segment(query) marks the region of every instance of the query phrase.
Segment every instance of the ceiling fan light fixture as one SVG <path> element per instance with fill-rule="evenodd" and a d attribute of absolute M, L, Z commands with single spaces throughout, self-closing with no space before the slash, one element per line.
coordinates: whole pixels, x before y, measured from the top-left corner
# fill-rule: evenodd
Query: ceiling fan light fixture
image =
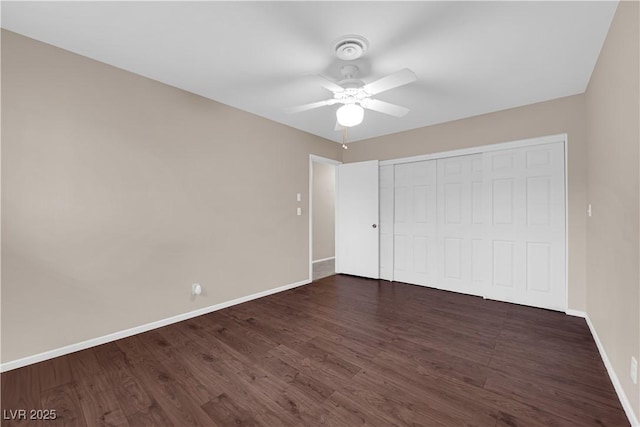
<path fill-rule="evenodd" d="M 360 105 L 354 104 L 345 104 L 339 108 L 336 112 L 337 121 L 341 126 L 348 127 L 352 127 L 358 125 L 363 122 L 364 113 L 364 109 Z"/>

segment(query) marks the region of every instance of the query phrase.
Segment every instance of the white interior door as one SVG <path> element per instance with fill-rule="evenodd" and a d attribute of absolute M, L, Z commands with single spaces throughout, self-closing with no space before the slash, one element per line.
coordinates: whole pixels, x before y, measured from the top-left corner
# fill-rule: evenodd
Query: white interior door
<path fill-rule="evenodd" d="M 485 207 L 490 271 L 485 293 L 488 298 L 519 303 L 538 307 L 562 310 L 566 309 L 565 196 L 564 163 L 564 143 L 552 143 L 543 145 L 484 153 L 483 164 Z"/>
<path fill-rule="evenodd" d="M 338 165 L 336 169 L 336 198 L 337 204 L 336 227 L 336 272 L 371 278 L 379 278 L 379 175 L 379 167 L 378 160 Z"/>
<path fill-rule="evenodd" d="M 436 160 L 425 161 L 395 165 L 394 170 L 394 264 L 393 279 L 397 281 L 435 287 L 437 283 L 437 276 L 436 235 L 437 231 L 436 210 Z"/>
<path fill-rule="evenodd" d="M 484 231 L 482 191 L 483 193 L 482 154 L 476 154 L 444 158 L 437 160 L 437 191 L 438 271 L 438 288 L 475 295 L 483 295 L 487 261 Z"/>

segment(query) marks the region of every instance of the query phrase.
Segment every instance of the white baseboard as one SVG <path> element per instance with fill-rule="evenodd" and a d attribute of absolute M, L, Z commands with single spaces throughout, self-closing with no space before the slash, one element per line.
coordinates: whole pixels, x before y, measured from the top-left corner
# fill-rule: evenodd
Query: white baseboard
<path fill-rule="evenodd" d="M 313 264 L 317 263 L 331 260 L 335 260 L 335 257 L 330 257 L 321 259 L 315 260 L 313 260 L 312 263 Z"/>
<path fill-rule="evenodd" d="M 584 316 L 593 337 L 613 385 L 629 421 L 632 427 L 640 427 L 640 422 L 631 405 L 613 368 L 604 348 L 592 323 L 587 313 Z"/>
<path fill-rule="evenodd" d="M 568 309 L 565 312 L 567 315 L 572 316 L 584 318 L 588 317 L 587 316 L 586 312 L 578 310 Z"/>
<path fill-rule="evenodd" d="M 121 331 L 102 336 L 41 353 L 0 364 L 0 372 L 4 372 L 33 364 L 103 344 L 162 327 L 168 325 L 206 314 L 235 305 L 250 301 L 259 298 L 284 291 L 304 285 L 309 284 L 310 280 L 302 281 L 282 286 L 235 299 L 156 321 Z"/>

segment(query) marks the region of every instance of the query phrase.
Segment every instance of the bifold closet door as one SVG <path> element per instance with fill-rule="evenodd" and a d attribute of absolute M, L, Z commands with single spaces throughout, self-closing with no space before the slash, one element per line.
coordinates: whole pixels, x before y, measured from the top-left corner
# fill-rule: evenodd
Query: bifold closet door
<path fill-rule="evenodd" d="M 508 150 L 488 152 L 483 154 L 483 166 L 486 228 L 490 271 L 485 294 L 488 298 L 539 307 L 561 310 L 566 309 L 565 194 L 564 163 L 564 144 L 561 142 Z"/>
<path fill-rule="evenodd" d="M 394 165 L 394 214 L 393 279 L 397 281 L 428 286 L 436 286 L 437 277 L 436 234 L 437 230 L 436 211 L 436 160 L 401 164 Z"/>
<path fill-rule="evenodd" d="M 394 280 L 393 276 L 394 262 L 394 170 L 394 165 L 385 165 L 379 167 L 379 200 L 380 204 L 379 211 L 379 217 L 380 225 L 379 229 L 380 243 L 380 279 L 389 280 Z"/>
<path fill-rule="evenodd" d="M 437 160 L 437 220 L 438 288 L 468 294 L 483 295 L 488 261 L 484 231 L 482 156 L 481 154 L 445 158 Z"/>

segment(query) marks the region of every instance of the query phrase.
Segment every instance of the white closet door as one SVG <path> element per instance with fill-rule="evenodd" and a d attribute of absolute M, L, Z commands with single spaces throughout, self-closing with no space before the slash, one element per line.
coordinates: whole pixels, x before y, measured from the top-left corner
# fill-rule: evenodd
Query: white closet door
<path fill-rule="evenodd" d="M 393 250 L 394 233 L 393 228 L 394 216 L 394 169 L 393 165 L 380 166 L 379 172 L 380 188 L 380 229 L 380 278 L 386 280 L 393 280 L 393 269 L 394 255 Z"/>
<path fill-rule="evenodd" d="M 545 308 L 561 310 L 566 309 L 565 250 L 565 207 L 564 146 L 562 142 L 542 145 L 483 153 L 483 164 L 485 207 L 485 217 L 488 221 L 487 232 L 490 272 L 485 294 L 488 298 Z"/>
<path fill-rule="evenodd" d="M 431 286 L 435 286 L 437 281 L 436 240 L 437 223 L 436 218 L 436 160 L 394 165 L 394 266 L 393 277 L 395 281 Z"/>
<path fill-rule="evenodd" d="M 484 233 L 483 208 L 482 196 L 483 190 L 482 179 L 482 154 L 444 158 L 437 161 L 438 250 L 438 288 L 474 295 L 483 295 L 487 269 L 486 244 Z"/>

